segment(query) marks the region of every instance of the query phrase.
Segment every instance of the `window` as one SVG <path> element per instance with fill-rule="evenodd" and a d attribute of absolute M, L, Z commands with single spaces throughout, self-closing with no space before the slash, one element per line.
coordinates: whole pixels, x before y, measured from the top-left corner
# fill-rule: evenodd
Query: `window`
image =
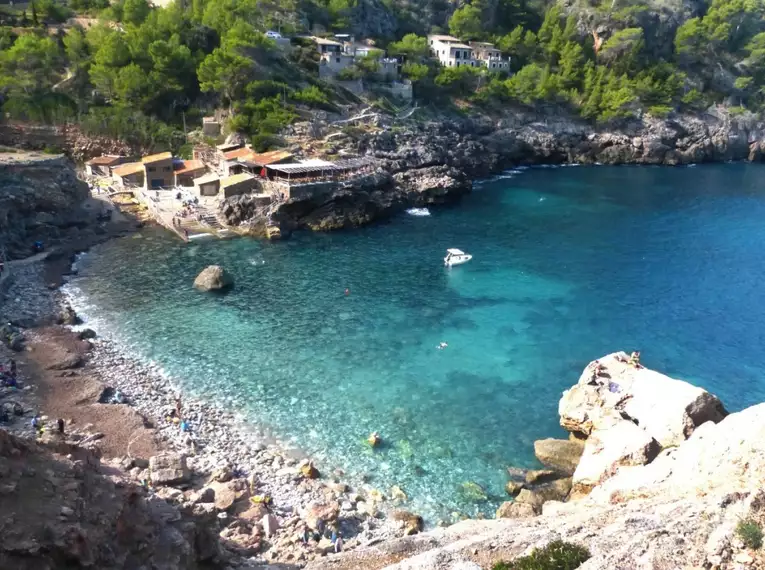
<path fill-rule="evenodd" d="M 163 171 L 166 172 L 167 172 L 171 171 L 171 167 L 169 166 L 165 166 L 164 168 L 163 166 Z"/>
<path fill-rule="evenodd" d="M 148 172 L 152 173 L 156 171 L 156 168 L 154 167 L 148 167 Z"/>
<path fill-rule="evenodd" d="M 458 50 L 457 50 L 455 55 L 455 59 L 460 59 L 461 55 L 461 52 Z"/>
<path fill-rule="evenodd" d="M 336 57 L 336 63 L 340 63 L 341 59 L 340 57 Z"/>

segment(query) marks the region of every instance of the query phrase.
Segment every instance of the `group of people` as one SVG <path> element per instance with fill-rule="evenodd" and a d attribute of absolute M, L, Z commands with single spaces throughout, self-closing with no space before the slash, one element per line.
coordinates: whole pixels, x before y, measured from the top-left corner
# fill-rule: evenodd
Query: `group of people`
<path fill-rule="evenodd" d="M 322 520 L 319 520 L 317 525 L 319 529 L 313 534 L 307 524 L 304 524 L 301 539 L 304 545 L 308 545 L 312 539 L 318 542 L 323 538 L 328 538 L 333 546 L 335 553 L 341 552 L 343 547 L 343 541 L 337 522 L 328 527 Z"/>

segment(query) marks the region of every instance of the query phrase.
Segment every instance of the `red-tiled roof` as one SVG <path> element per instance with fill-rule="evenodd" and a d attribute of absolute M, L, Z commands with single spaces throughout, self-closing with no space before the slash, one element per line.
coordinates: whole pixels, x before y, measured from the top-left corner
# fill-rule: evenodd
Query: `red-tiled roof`
<path fill-rule="evenodd" d="M 246 157 L 253 154 L 252 150 L 248 148 L 240 148 L 224 153 L 223 156 L 225 160 L 234 160 L 238 158 Z"/>
<path fill-rule="evenodd" d="M 288 151 L 280 150 L 276 150 L 260 154 L 254 154 L 246 159 L 249 161 L 261 165 L 269 165 L 293 157 L 293 154 Z"/>
<path fill-rule="evenodd" d="M 175 165 L 175 174 L 178 175 L 184 174 L 201 170 L 205 168 L 205 164 L 200 160 L 185 160 L 180 162 Z"/>

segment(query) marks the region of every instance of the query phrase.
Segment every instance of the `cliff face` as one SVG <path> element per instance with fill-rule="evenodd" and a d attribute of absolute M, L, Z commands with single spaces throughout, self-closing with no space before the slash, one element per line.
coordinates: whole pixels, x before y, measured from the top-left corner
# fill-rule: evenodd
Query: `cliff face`
<path fill-rule="evenodd" d="M 87 185 L 76 177 L 73 165 L 63 157 L 22 153 L 0 153 L 0 240 L 10 258 L 29 255 L 32 243 L 38 239 L 48 243 L 73 232 L 85 224 L 77 208 L 88 195 Z"/>
<path fill-rule="evenodd" d="M 713 110 L 702 116 L 680 116 L 668 119 L 655 119 L 646 117 L 609 128 L 596 128 L 586 123 L 567 118 L 542 116 L 531 113 L 509 111 L 500 116 L 485 116 L 412 125 L 398 131 L 388 130 L 360 139 L 356 150 L 377 157 L 391 172 L 444 165 L 458 169 L 471 176 L 485 176 L 518 164 L 562 163 L 603 164 L 639 164 L 672 165 L 733 160 L 760 160 L 765 143 L 765 128 L 762 123 L 733 117 L 722 111 Z"/>
<path fill-rule="evenodd" d="M 545 503 L 540 517 L 486 521 L 466 521 L 421 535 L 403 538 L 309 565 L 310 570 L 344 570 L 353 568 L 403 570 L 485 569 L 498 560 L 511 560 L 558 538 L 586 546 L 592 555 L 580 570 L 706 568 L 726 569 L 763 566 L 762 553 L 747 550 L 734 531 L 740 520 L 750 519 L 761 525 L 765 519 L 765 494 L 760 483 L 765 475 L 765 403 L 728 416 L 714 396 L 692 386 L 645 369 L 629 371 L 619 368 L 619 355 L 610 356 L 601 374 L 593 375 L 594 367 L 589 367 L 578 384 L 561 400 L 561 421 L 571 429 L 591 431 L 573 480 L 593 472 L 593 465 L 601 466 L 597 483 L 584 498 L 563 503 L 555 501 Z M 663 449 L 655 458 L 642 456 L 624 444 L 637 442 L 597 436 L 596 431 L 613 429 L 606 420 L 614 414 L 645 434 Z M 587 388 L 607 387 L 599 396 Z M 650 390 L 654 406 L 645 407 Z M 637 425 L 628 418 L 646 418 Z M 646 379 L 646 387 L 637 384 Z"/>

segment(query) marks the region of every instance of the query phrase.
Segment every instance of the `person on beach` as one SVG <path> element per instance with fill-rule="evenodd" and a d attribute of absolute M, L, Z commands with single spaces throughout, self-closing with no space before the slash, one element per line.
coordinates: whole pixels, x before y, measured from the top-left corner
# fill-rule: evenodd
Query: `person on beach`
<path fill-rule="evenodd" d="M 10 370 L 11 376 L 16 376 L 17 370 L 17 364 L 15 360 L 11 358 L 10 363 Z"/>
<path fill-rule="evenodd" d="M 57 418 L 57 424 L 58 432 L 63 435 L 65 432 L 65 423 L 63 419 L 59 418 L 58 420 Z"/>
<path fill-rule="evenodd" d="M 339 553 L 342 551 L 343 545 L 343 541 L 342 537 L 338 535 L 335 541 L 334 542 L 334 549 L 335 553 Z"/>
<path fill-rule="evenodd" d="M 640 351 L 633 351 L 630 356 L 629 359 L 628 364 L 632 366 L 637 369 L 642 368 L 641 364 L 640 363 Z"/>
<path fill-rule="evenodd" d="M 4 265 L 5 267 L 4 261 L 0 260 L 0 274 L 1 276 L 4 270 Z"/>
<path fill-rule="evenodd" d="M 43 431 L 44 431 L 41 420 L 39 416 L 40 415 L 36 415 L 32 418 L 31 423 L 31 425 L 33 429 L 38 435 L 42 435 Z"/>
<path fill-rule="evenodd" d="M 175 414 L 178 419 L 182 419 L 182 399 L 180 394 L 176 396 L 175 405 Z"/>

